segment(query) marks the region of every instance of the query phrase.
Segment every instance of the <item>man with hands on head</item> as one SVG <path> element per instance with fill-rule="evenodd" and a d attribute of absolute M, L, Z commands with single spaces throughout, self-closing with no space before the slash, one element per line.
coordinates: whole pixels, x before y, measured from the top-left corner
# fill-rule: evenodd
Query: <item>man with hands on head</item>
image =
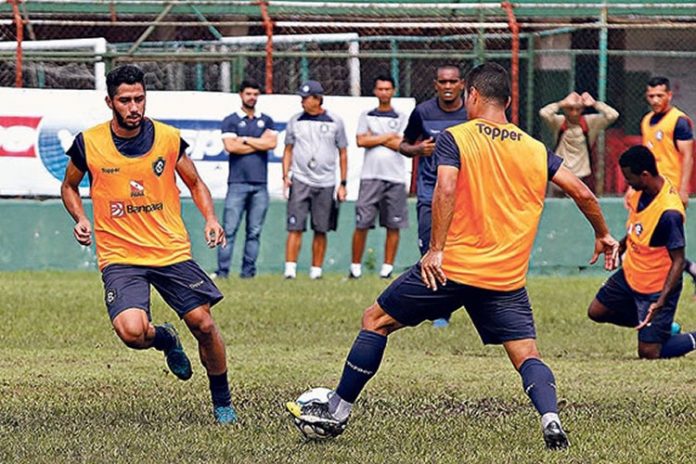
<path fill-rule="evenodd" d="M 539 111 L 540 117 L 552 132 L 555 142 L 554 152 L 562 158 L 565 166 L 585 183 L 591 186 L 592 174 L 592 168 L 591 157 L 592 149 L 601 131 L 610 125 L 618 118 L 619 114 L 615 109 L 603 102 L 596 101 L 589 93 L 585 92 L 581 95 L 576 92 L 572 92 L 561 101 L 548 104 Z M 554 196 L 564 196 L 563 192 L 551 183 L 549 193 Z M 586 109 L 595 109 L 597 114 L 583 114 Z M 558 115 L 559 109 L 563 114 Z"/>

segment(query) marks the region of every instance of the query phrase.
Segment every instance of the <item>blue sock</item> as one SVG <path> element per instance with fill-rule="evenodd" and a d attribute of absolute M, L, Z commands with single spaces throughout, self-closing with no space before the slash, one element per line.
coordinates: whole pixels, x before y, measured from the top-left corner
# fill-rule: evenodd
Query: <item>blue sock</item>
<path fill-rule="evenodd" d="M 555 379 L 553 374 L 549 367 L 540 360 L 535 358 L 530 358 L 525 361 L 520 368 L 519 372 L 522 378 L 525 392 L 530 398 L 534 406 L 542 416 L 547 413 L 557 413 L 557 401 Z"/>
<path fill-rule="evenodd" d="M 673 358 L 682 356 L 696 349 L 696 332 L 687 333 L 671 336 L 662 346 L 660 356 L 662 358 Z"/>
<path fill-rule="evenodd" d="M 166 330 L 161 326 L 155 326 L 155 337 L 152 346 L 157 350 L 162 351 L 166 351 L 170 349 L 175 344 L 175 340 L 173 336 Z"/>
<path fill-rule="evenodd" d="M 227 406 L 231 406 L 231 394 L 229 388 L 227 377 L 227 370 L 224 373 L 216 375 L 208 375 L 211 395 L 214 407 Z"/>
<path fill-rule="evenodd" d="M 336 391 L 337 394 L 340 398 L 349 403 L 354 403 L 361 391 L 369 380 L 373 377 L 380 365 L 386 345 L 387 337 L 377 333 L 365 330 L 361 330 L 354 342 L 346 360 L 342 376 Z"/>

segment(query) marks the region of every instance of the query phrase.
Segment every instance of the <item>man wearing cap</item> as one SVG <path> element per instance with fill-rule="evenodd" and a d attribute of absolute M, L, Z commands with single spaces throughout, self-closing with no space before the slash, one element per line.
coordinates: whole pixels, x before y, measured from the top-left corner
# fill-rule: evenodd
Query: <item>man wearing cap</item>
<path fill-rule="evenodd" d="M 299 254 L 303 233 L 306 228 L 307 216 L 311 214 L 311 227 L 314 232 L 310 273 L 310 279 L 319 279 L 322 275 L 322 268 L 327 242 L 326 232 L 335 229 L 335 220 L 332 216 L 335 191 L 337 201 L 342 202 L 346 199 L 347 167 L 347 140 L 343 121 L 339 116 L 322 108 L 324 91 L 320 82 L 310 80 L 301 85 L 298 93 L 301 97 L 303 111 L 295 115 L 289 120 L 286 128 L 285 145 L 282 166 L 283 170 L 284 194 L 288 200 L 287 211 L 287 224 L 288 236 L 286 247 L 285 278 L 292 279 L 296 277 L 297 258 Z M 336 190 L 336 172 L 337 158 L 339 162 L 340 184 Z"/>

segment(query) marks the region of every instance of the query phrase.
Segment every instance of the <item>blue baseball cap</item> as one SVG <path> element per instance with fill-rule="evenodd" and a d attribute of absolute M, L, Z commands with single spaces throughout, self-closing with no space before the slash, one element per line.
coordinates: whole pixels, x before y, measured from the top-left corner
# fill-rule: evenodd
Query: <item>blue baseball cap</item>
<path fill-rule="evenodd" d="M 306 97 L 314 95 L 324 95 L 324 90 L 321 84 L 318 81 L 310 80 L 302 84 L 299 89 L 297 93 L 302 97 Z"/>

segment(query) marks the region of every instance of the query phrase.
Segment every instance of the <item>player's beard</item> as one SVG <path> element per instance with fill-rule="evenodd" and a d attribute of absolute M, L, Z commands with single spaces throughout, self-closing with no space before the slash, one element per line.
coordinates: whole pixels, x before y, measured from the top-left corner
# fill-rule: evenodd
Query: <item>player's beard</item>
<path fill-rule="evenodd" d="M 143 118 L 141 116 L 137 123 L 133 124 L 127 122 L 117 111 L 113 111 L 114 116 L 115 115 L 117 123 L 120 127 L 126 130 L 133 130 L 138 128 L 141 126 Z"/>

